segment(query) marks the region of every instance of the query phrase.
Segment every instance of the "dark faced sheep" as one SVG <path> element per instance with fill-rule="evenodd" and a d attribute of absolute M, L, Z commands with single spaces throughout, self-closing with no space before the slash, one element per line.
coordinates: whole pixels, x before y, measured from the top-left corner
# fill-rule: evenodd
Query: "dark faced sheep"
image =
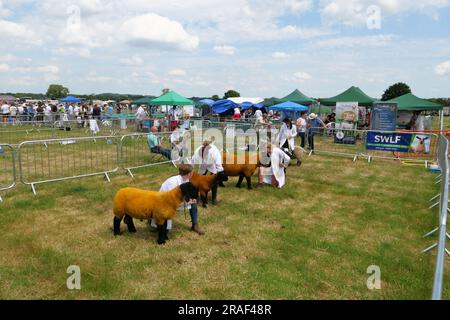
<path fill-rule="evenodd" d="M 118 191 L 114 199 L 113 212 L 114 210 L 114 235 L 121 235 L 120 226 L 122 219 L 127 224 L 129 232 L 135 233 L 136 229 L 133 222 L 133 218 L 141 220 L 148 220 L 153 218 L 158 226 L 158 244 L 164 244 L 167 238 L 167 227 L 166 229 L 167 220 L 174 219 L 177 214 L 177 210 L 185 200 L 187 202 L 198 198 L 198 189 L 190 182 L 181 185 L 168 192 L 164 192 L 148 191 L 135 188 L 125 188 Z"/>
<path fill-rule="evenodd" d="M 212 190 L 215 185 L 221 184 L 225 181 L 227 181 L 227 178 L 222 171 L 217 174 L 213 175 L 201 175 L 194 172 L 191 176 L 190 181 L 199 191 L 202 202 L 202 207 L 206 208 L 208 203 L 207 196 L 208 198 L 208 193 Z M 214 200 L 216 195 L 213 195 L 213 200 Z"/>

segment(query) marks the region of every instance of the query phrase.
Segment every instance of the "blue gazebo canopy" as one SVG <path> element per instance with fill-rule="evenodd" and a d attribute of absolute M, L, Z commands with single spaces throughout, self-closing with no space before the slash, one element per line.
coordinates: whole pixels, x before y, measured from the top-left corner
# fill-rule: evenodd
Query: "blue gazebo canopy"
<path fill-rule="evenodd" d="M 213 111 L 214 113 L 218 114 L 222 114 L 237 107 L 239 107 L 239 104 L 237 104 L 230 100 L 219 100 L 212 105 Z"/>
<path fill-rule="evenodd" d="M 303 105 L 298 104 L 293 102 L 287 101 L 289 102 L 286 102 L 269 107 L 269 110 L 278 111 L 304 112 L 308 112 L 309 110 L 309 108 Z"/>
<path fill-rule="evenodd" d="M 202 104 L 212 106 L 215 102 L 214 100 L 208 99 L 202 99 L 204 100 L 200 100 L 199 103 Z"/>
<path fill-rule="evenodd" d="M 243 111 L 247 110 L 251 108 L 253 108 L 262 109 L 266 107 L 262 104 L 260 102 L 259 104 L 255 104 L 250 102 L 244 102 L 240 104 L 239 104 L 242 108 Z"/>
<path fill-rule="evenodd" d="M 65 98 L 60 100 L 60 102 L 73 103 L 80 103 L 81 101 L 80 99 L 73 96 L 69 96 Z"/>

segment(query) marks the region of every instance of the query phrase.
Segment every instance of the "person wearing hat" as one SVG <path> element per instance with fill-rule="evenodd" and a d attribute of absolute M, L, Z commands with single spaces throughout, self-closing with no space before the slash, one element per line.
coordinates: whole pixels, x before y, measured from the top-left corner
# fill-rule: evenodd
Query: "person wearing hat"
<path fill-rule="evenodd" d="M 209 174 L 219 174 L 224 172 L 222 156 L 220 151 L 216 146 L 212 144 L 212 138 L 210 139 L 205 139 L 202 146 L 199 147 L 194 153 L 191 163 L 193 165 L 200 165 L 199 173 L 203 175 Z M 215 205 L 217 204 L 217 196 L 218 186 L 216 183 L 211 190 L 212 192 L 212 204 Z M 220 186 L 223 186 L 223 183 L 220 183 Z"/>
<path fill-rule="evenodd" d="M 307 124 L 308 132 L 308 147 L 310 150 L 314 150 L 314 137 L 318 132 L 321 127 L 325 128 L 326 127 L 323 121 L 319 118 L 317 114 L 313 113 L 311 113 L 308 118 Z"/>
<path fill-rule="evenodd" d="M 160 192 L 168 192 L 181 185 L 188 182 L 192 176 L 193 172 L 193 167 L 188 164 L 182 164 L 178 166 L 179 175 L 170 178 L 163 183 L 160 189 Z M 191 218 L 192 225 L 191 230 L 196 233 L 204 236 L 205 232 L 199 228 L 198 217 L 198 210 L 196 201 L 192 201 L 189 203 L 184 203 L 181 207 L 176 210 L 180 212 L 185 210 L 189 210 Z M 172 220 L 168 220 L 167 225 L 167 230 L 171 230 L 173 224 Z M 157 228 L 156 222 L 152 219 L 150 223 L 151 227 Z"/>

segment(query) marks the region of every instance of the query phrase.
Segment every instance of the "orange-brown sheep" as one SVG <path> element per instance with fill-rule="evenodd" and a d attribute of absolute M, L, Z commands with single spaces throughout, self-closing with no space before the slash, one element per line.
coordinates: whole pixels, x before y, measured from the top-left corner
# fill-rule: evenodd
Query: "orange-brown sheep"
<path fill-rule="evenodd" d="M 226 177 L 221 173 L 213 175 L 201 175 L 194 172 L 190 180 L 193 185 L 198 188 L 203 207 L 206 208 L 208 203 L 208 194 L 214 187 L 216 185 L 223 183 L 223 181 L 226 181 Z M 213 203 L 215 200 L 216 195 L 213 195 Z"/>
<path fill-rule="evenodd" d="M 113 206 L 114 216 L 114 235 L 121 235 L 120 226 L 122 219 L 127 224 L 129 232 L 135 233 L 136 229 L 133 222 L 133 218 L 141 220 L 149 220 L 153 218 L 158 226 L 158 244 L 164 244 L 167 238 L 167 221 L 176 217 L 178 209 L 184 201 L 188 202 L 198 198 L 198 189 L 190 182 L 181 185 L 168 192 L 162 192 L 150 191 L 134 188 L 126 188 L 119 190 L 115 196 Z"/>
<path fill-rule="evenodd" d="M 248 190 L 252 189 L 251 178 L 260 166 L 259 157 L 256 153 L 252 158 L 248 152 L 245 156 L 245 161 L 243 161 L 236 156 L 230 155 L 224 155 L 223 160 L 224 174 L 228 177 L 239 177 L 239 181 L 235 187 L 240 188 L 245 177 Z M 237 164 L 238 160 L 240 162 L 244 162 L 244 164 Z"/>

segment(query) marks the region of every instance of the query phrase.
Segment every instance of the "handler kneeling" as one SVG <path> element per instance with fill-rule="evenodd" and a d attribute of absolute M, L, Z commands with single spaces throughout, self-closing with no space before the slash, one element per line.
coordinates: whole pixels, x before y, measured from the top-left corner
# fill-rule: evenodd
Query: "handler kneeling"
<path fill-rule="evenodd" d="M 179 175 L 170 178 L 164 182 L 161 187 L 160 192 L 166 192 L 171 190 L 183 184 L 188 182 L 192 176 L 193 172 L 193 166 L 186 164 L 181 164 L 179 167 Z M 192 226 L 191 230 L 195 232 L 200 235 L 205 235 L 204 231 L 199 228 L 198 221 L 198 210 L 196 201 L 192 201 L 188 204 L 186 204 L 177 209 L 179 211 L 183 211 L 189 209 L 190 211 Z M 167 230 L 172 230 L 172 220 L 167 220 Z M 151 225 L 154 228 L 158 228 L 155 222 L 152 218 Z"/>

